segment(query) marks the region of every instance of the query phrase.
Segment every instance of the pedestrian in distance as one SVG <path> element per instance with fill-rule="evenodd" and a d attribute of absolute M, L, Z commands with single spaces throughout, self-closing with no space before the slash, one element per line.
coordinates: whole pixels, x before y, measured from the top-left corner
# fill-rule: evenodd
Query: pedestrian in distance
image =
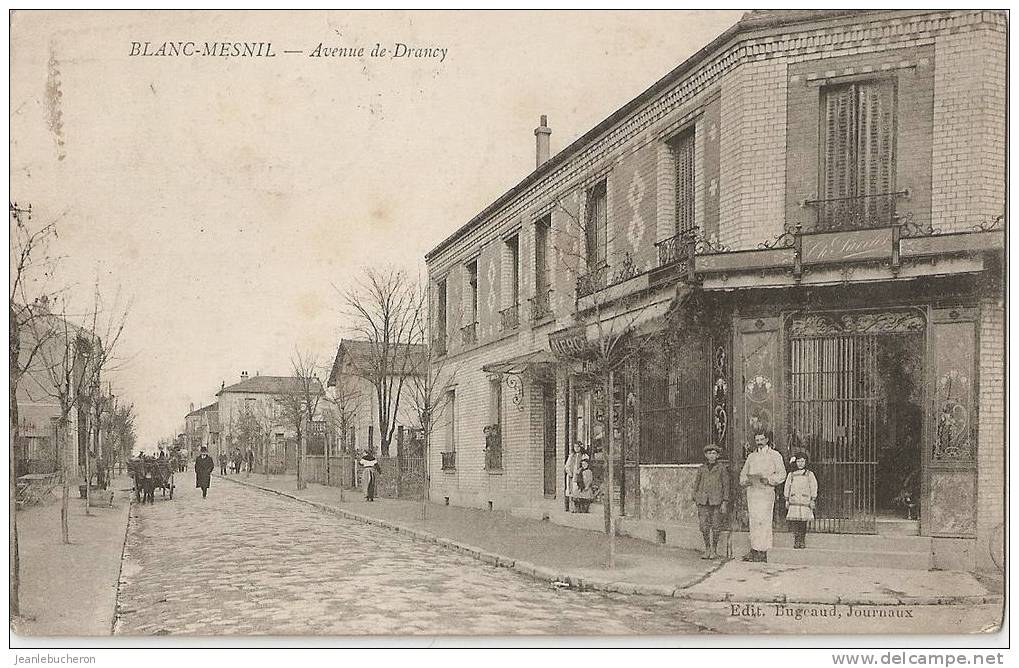
<path fill-rule="evenodd" d="M 814 511 L 818 489 L 817 481 L 813 472 L 807 469 L 808 457 L 807 452 L 797 451 L 791 459 L 797 468 L 787 475 L 784 487 L 784 495 L 787 508 L 787 519 L 794 533 L 794 549 L 804 549 L 807 523 L 814 519 Z"/>
<path fill-rule="evenodd" d="M 772 547 L 773 535 L 773 517 L 775 501 L 775 487 L 783 483 L 786 477 L 785 463 L 782 455 L 771 447 L 771 435 L 766 433 L 755 434 L 754 450 L 748 454 L 740 473 L 740 485 L 746 489 L 747 504 L 749 517 L 751 550 L 742 560 L 752 562 L 767 562 L 767 552 Z"/>
<path fill-rule="evenodd" d="M 245 456 L 247 468 L 247 473 L 252 474 L 255 460 L 255 455 L 252 448 L 248 447 Z"/>
<path fill-rule="evenodd" d="M 564 486 L 564 493 L 565 509 L 568 513 L 571 509 L 571 499 L 574 495 L 575 489 L 575 479 L 580 469 L 580 461 L 585 452 L 582 442 L 578 441 L 574 443 L 572 450 L 569 454 L 564 466 L 565 477 Z"/>
<path fill-rule="evenodd" d="M 362 483 L 365 495 L 365 500 L 372 503 L 376 494 L 377 484 L 377 478 L 381 471 L 378 461 L 371 450 L 366 450 L 359 463 L 362 468 Z"/>
<path fill-rule="evenodd" d="M 221 475 L 226 476 L 227 474 L 227 467 L 228 461 L 227 454 L 223 452 L 220 452 L 219 457 L 219 462 Z"/>
<path fill-rule="evenodd" d="M 202 489 L 202 497 L 206 499 L 211 480 L 211 473 L 215 467 L 215 464 L 212 457 L 208 454 L 207 447 L 202 446 L 199 456 L 196 458 L 194 466 L 196 479 L 196 488 Z"/>
<path fill-rule="evenodd" d="M 573 479 L 574 487 L 573 496 L 574 512 L 581 513 L 588 513 L 591 504 L 594 497 L 593 480 L 593 473 L 590 468 L 590 458 L 587 454 L 580 456 L 579 463 L 579 469 Z"/>
<path fill-rule="evenodd" d="M 724 518 L 728 511 L 730 496 L 730 481 L 728 467 L 724 464 L 719 462 L 720 448 L 713 443 L 704 447 L 703 452 L 705 461 L 698 469 L 695 479 L 691 499 L 697 507 L 699 526 L 705 547 L 701 559 L 719 559 L 718 544 Z"/>

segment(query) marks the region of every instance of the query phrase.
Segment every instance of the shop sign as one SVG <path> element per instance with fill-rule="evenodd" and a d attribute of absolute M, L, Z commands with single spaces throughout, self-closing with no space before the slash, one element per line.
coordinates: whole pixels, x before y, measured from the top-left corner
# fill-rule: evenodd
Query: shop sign
<path fill-rule="evenodd" d="M 590 345 L 586 336 L 586 328 L 582 326 L 564 330 L 550 334 L 549 339 L 549 344 L 551 351 L 557 354 L 567 356 L 574 356 L 582 353 L 588 349 Z"/>
<path fill-rule="evenodd" d="M 803 235 L 801 239 L 802 247 L 801 256 L 803 264 L 830 264 L 834 263 L 888 259 L 892 258 L 893 244 L 893 232 L 891 227 L 873 229 L 832 232 L 828 233 Z"/>

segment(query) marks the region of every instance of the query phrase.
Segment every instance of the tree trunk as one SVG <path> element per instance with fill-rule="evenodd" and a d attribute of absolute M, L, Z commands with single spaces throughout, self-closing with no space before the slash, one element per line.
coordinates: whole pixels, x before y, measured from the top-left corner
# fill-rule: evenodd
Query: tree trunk
<path fill-rule="evenodd" d="M 20 614 L 20 566 L 19 559 L 16 502 L 16 486 L 17 482 L 16 467 L 16 451 L 15 447 L 19 436 L 19 418 L 16 394 L 17 384 L 17 376 L 12 368 L 9 380 L 10 387 L 9 404 L 10 419 L 9 466 L 9 531 L 10 599 L 9 617 L 11 621 Z"/>
<path fill-rule="evenodd" d="M 302 468 L 304 447 L 302 430 L 298 426 L 297 431 L 297 489 L 302 490 L 306 489 L 306 484 L 304 481 Z"/>
<path fill-rule="evenodd" d="M 423 425 L 423 442 L 422 446 L 423 450 L 422 454 L 423 456 L 423 479 L 422 502 L 422 520 L 427 520 L 427 510 L 429 501 L 430 483 L 430 461 L 429 457 L 430 443 L 430 425 L 427 426 Z"/>
<path fill-rule="evenodd" d="M 70 470 L 73 460 L 69 452 L 71 445 L 71 441 L 69 437 L 69 420 L 65 417 L 61 418 L 58 436 L 60 440 L 60 450 L 62 455 L 61 476 L 62 483 L 61 504 L 61 538 L 63 544 L 70 544 L 68 520 L 69 506 Z"/>
<path fill-rule="evenodd" d="M 607 405 L 607 411 L 608 431 L 606 440 L 607 476 L 605 503 L 608 533 L 609 568 L 615 568 L 615 524 L 612 505 L 613 501 L 614 473 L 614 426 L 614 372 L 610 370 L 608 375 L 606 401 Z"/>

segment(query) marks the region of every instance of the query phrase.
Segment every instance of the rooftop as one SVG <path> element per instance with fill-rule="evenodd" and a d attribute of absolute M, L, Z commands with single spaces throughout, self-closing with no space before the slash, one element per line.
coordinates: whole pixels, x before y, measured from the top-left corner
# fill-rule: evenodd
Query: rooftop
<path fill-rule="evenodd" d="M 261 394 L 272 394 L 276 395 L 291 394 L 297 394 L 303 391 L 303 379 L 299 377 L 285 377 L 256 375 L 224 388 L 219 391 L 216 396 L 228 393 Z M 313 385 L 313 392 L 317 394 L 324 394 L 320 380 L 315 379 Z"/>
<path fill-rule="evenodd" d="M 425 255 L 426 261 L 430 260 L 489 217 L 530 186 L 552 173 L 600 136 L 640 107 L 680 81 L 702 63 L 739 35 L 751 31 L 811 21 L 832 19 L 885 10 L 753 10 L 744 14 L 739 21 L 648 88 L 575 141 L 545 162 L 453 233 Z"/>

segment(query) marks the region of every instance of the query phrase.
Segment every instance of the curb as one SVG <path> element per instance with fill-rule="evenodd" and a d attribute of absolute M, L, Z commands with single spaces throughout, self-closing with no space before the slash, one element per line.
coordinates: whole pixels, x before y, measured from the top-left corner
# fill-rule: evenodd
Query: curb
<path fill-rule="evenodd" d="M 709 578 L 727 562 L 723 561 L 705 574 L 699 574 L 677 586 L 610 581 L 561 572 L 487 551 L 421 530 L 374 517 L 363 515 L 327 504 L 302 498 L 290 493 L 243 481 L 216 475 L 221 478 L 238 484 L 292 499 L 321 510 L 361 523 L 376 526 L 454 551 L 496 567 L 506 568 L 544 582 L 565 582 L 573 589 L 580 590 L 667 597 L 698 602 L 876 606 L 974 605 L 1000 603 L 1004 601 L 1001 595 L 875 598 L 844 596 L 826 596 L 810 597 L 779 595 L 740 595 L 730 592 L 704 592 L 688 591 L 689 588 Z"/>
<path fill-rule="evenodd" d="M 114 598 L 114 607 L 110 629 L 110 635 L 114 637 L 119 619 L 121 593 L 121 588 L 126 544 L 134 513 L 134 501 L 130 493 L 127 498 L 128 507 L 126 520 L 124 528 L 124 534 L 121 549 L 120 560 L 118 565 L 116 590 Z"/>

